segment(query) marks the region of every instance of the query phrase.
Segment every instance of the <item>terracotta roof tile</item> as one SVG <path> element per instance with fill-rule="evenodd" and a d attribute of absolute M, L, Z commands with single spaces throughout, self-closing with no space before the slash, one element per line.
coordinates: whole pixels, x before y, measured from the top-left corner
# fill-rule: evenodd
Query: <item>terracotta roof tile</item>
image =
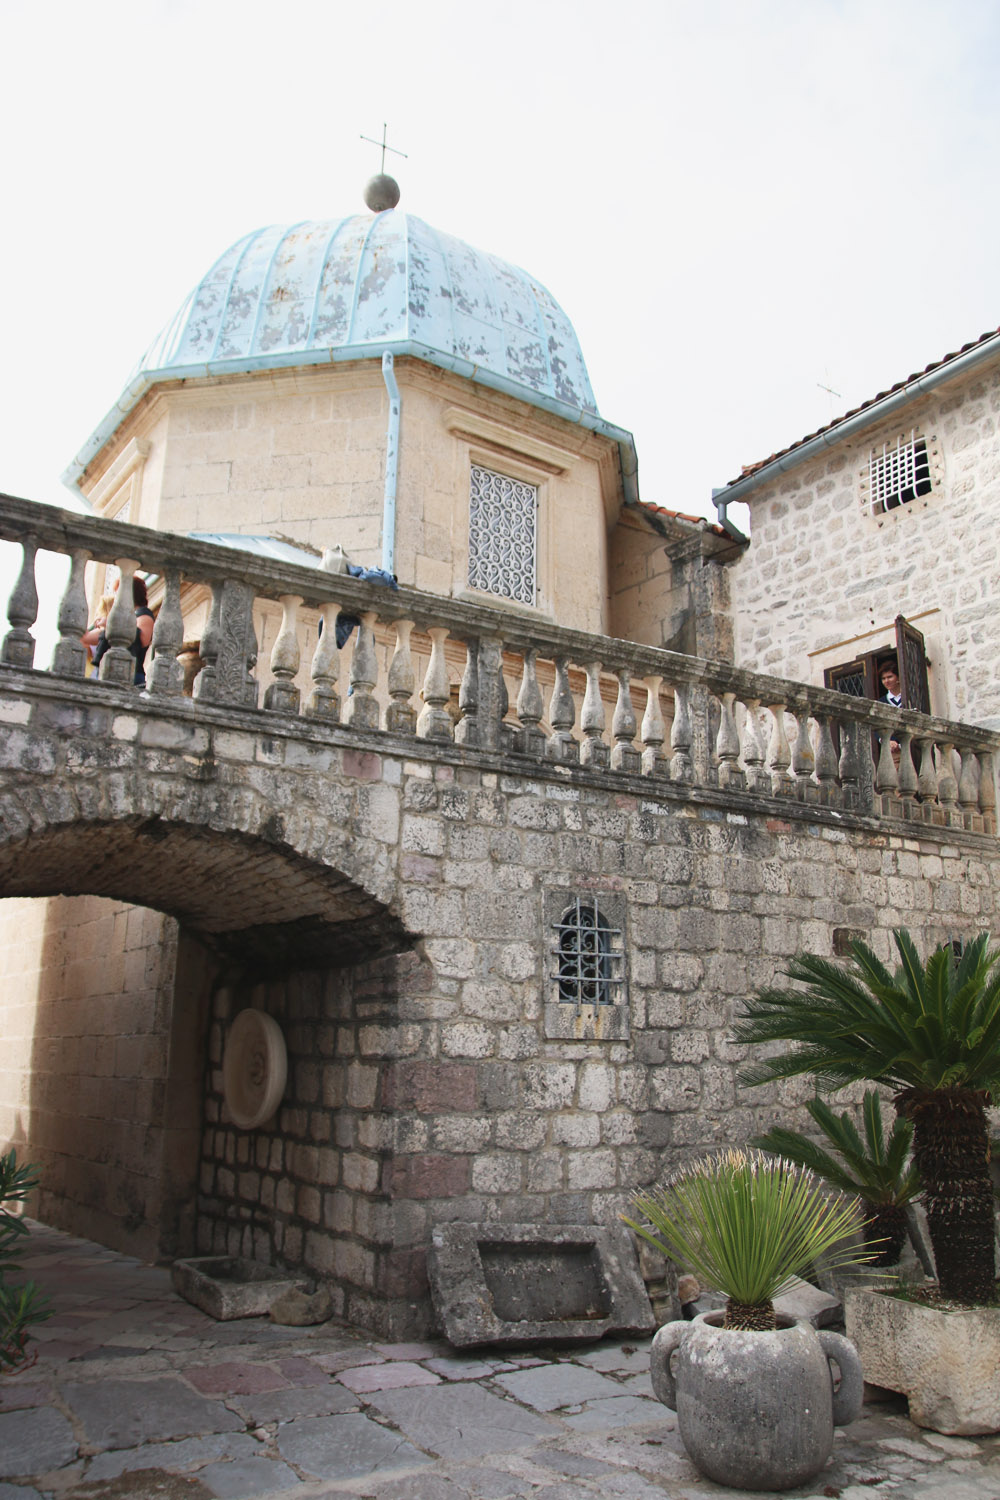
<path fill-rule="evenodd" d="M 683 522 L 697 527 L 701 527 L 727 538 L 728 534 L 724 527 L 702 516 L 682 512 L 657 505 L 651 502 L 641 501 L 639 503 L 641 509 L 650 511 L 668 519 Z"/>

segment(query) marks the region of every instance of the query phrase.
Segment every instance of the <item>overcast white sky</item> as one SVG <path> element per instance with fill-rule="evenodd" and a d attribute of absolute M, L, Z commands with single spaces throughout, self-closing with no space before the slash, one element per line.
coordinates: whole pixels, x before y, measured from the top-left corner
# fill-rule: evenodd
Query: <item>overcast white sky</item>
<path fill-rule="evenodd" d="M 708 514 L 712 486 L 1000 322 L 997 275 L 1000 6 L 993 0 L 515 0 L 498 3 L 211 0 L 0 0 L 5 67 L 0 116 L 4 155 L 0 265 L 4 287 L 0 490 L 65 504 L 59 475 L 115 399 L 140 354 L 222 249 L 253 227 L 361 211 L 361 188 L 379 156 L 358 138 L 388 124 L 404 209 L 532 271 L 575 321 L 602 415 L 635 433 L 643 499 Z"/>

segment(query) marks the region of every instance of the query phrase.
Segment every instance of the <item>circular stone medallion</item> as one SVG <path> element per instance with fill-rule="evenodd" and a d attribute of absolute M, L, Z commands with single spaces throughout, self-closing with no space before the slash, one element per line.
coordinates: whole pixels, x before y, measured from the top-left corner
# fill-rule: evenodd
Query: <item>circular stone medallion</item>
<path fill-rule="evenodd" d="M 257 1009 L 245 1009 L 236 1016 L 230 1027 L 223 1058 L 223 1091 L 225 1104 L 234 1123 L 244 1129 L 256 1128 L 273 1115 L 284 1093 L 287 1075 L 287 1055 L 282 1030 L 272 1017 Z"/>

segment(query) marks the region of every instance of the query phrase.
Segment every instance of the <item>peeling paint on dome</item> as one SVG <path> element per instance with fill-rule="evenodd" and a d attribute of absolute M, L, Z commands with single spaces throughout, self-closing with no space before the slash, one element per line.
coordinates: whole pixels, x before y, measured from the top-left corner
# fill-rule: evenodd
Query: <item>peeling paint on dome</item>
<path fill-rule="evenodd" d="M 147 390 L 159 382 L 380 357 L 386 351 L 417 357 L 627 442 L 624 468 L 635 470 L 631 438 L 599 416 L 579 342 L 569 319 L 547 289 L 521 269 L 434 229 L 418 217 L 391 209 L 380 214 L 262 228 L 235 242 L 214 264 L 139 362 L 119 399 L 63 478 L 73 484 Z"/>
<path fill-rule="evenodd" d="M 267 227 L 235 243 L 211 268 L 178 317 L 153 344 L 134 373 L 156 371 L 159 378 L 187 375 L 189 366 L 255 361 L 255 368 L 267 367 L 268 357 L 350 348 L 358 356 L 381 354 L 385 342 L 413 341 L 444 354 L 457 355 L 534 391 L 555 396 L 588 412 L 597 410 L 580 347 L 570 321 L 545 288 L 526 273 L 451 236 L 439 233 L 414 215 L 389 210 L 376 216 L 356 215 L 343 220 Z"/>

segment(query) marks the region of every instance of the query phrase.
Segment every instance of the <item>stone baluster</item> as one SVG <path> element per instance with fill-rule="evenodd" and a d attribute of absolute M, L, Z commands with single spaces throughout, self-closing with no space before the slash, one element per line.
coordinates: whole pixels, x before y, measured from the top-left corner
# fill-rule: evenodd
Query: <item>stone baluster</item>
<path fill-rule="evenodd" d="M 361 613 L 350 666 L 350 691 L 343 715 L 344 722 L 354 728 L 362 730 L 375 730 L 379 728 L 380 714 L 379 705 L 374 693 L 378 673 L 374 631 L 376 612 L 369 610 Z"/>
<path fill-rule="evenodd" d="M 958 800 L 964 814 L 967 827 L 971 827 L 971 815 L 978 813 L 978 789 L 977 766 L 975 754 L 972 750 L 967 748 L 960 751 L 961 761 L 961 769 L 958 784 Z"/>
<path fill-rule="evenodd" d="M 992 751 L 977 752 L 979 768 L 978 805 L 984 820 L 985 832 L 996 834 L 996 812 L 997 800 L 993 756 Z"/>
<path fill-rule="evenodd" d="M 503 658 L 502 654 L 503 648 L 502 640 L 497 637 L 485 637 L 480 640 L 477 655 L 476 684 L 478 699 L 477 732 L 480 746 L 487 751 L 501 749 L 503 742 L 503 719 L 507 709 L 507 694 L 502 672 Z"/>
<path fill-rule="evenodd" d="M 862 733 L 868 740 L 868 731 L 862 729 L 855 720 L 846 718 L 839 721 L 840 751 L 838 769 L 843 805 L 850 809 L 860 808 L 866 798 L 871 778 L 864 779 L 859 745 Z"/>
<path fill-rule="evenodd" d="M 164 597 L 159 609 L 151 641 L 152 662 L 147 673 L 147 691 L 158 696 L 170 697 L 182 695 L 184 683 L 184 668 L 178 658 L 183 646 L 183 619 L 181 607 L 181 575 L 177 569 L 169 569 L 165 576 Z"/>
<path fill-rule="evenodd" d="M 533 648 L 526 648 L 523 655 L 522 678 L 517 700 L 517 712 L 520 725 L 515 738 L 515 746 L 521 753 L 540 758 L 544 755 L 546 738 L 543 730 L 539 727 L 544 708 L 542 696 L 537 680 L 536 660 L 538 652 Z"/>
<path fill-rule="evenodd" d="M 303 601 L 301 596 L 287 594 L 278 597 L 282 607 L 282 622 L 272 650 L 269 665 L 274 679 L 264 694 L 264 709 L 271 711 L 298 714 L 302 695 L 293 682 L 301 664 L 297 622 L 298 610 Z"/>
<path fill-rule="evenodd" d="M 339 603 L 328 601 L 322 604 L 320 611 L 320 630 L 310 669 L 312 686 L 305 705 L 305 713 L 308 717 L 339 723 L 340 713 L 339 680 L 340 672 L 340 652 L 337 646 L 337 620 L 341 607 Z"/>
<path fill-rule="evenodd" d="M 217 663 L 222 641 L 221 621 L 223 586 L 223 581 L 217 580 L 211 584 L 212 594 L 208 619 L 202 634 L 199 650 L 203 665 L 194 682 L 192 696 L 195 700 L 216 701 L 217 687 Z"/>
<path fill-rule="evenodd" d="M 746 714 L 743 727 L 742 746 L 742 757 L 748 791 L 756 793 L 770 793 L 770 779 L 764 765 L 765 751 L 760 722 L 760 699 L 744 698 Z"/>
<path fill-rule="evenodd" d="M 641 758 L 641 770 L 644 775 L 655 777 L 664 775 L 667 768 L 662 748 L 666 733 L 665 725 L 660 703 L 660 690 L 663 680 L 661 676 L 652 675 L 643 680 L 646 690 L 646 704 L 640 731 L 640 737 L 643 747 Z"/>
<path fill-rule="evenodd" d="M 80 638 L 89 625 L 85 575 L 86 565 L 92 555 L 89 551 L 79 549 L 72 552 L 69 578 L 61 600 L 58 615 L 59 640 L 55 648 L 52 667 L 54 673 L 67 677 L 78 678 L 84 676 L 88 653 Z"/>
<path fill-rule="evenodd" d="M 415 622 L 407 619 L 400 619 L 395 622 L 396 641 L 388 672 L 388 690 L 391 701 L 387 709 L 385 727 L 387 731 L 403 735 L 414 735 L 416 730 L 416 711 L 411 702 L 415 687 L 415 673 L 412 661 L 410 639 Z"/>
<path fill-rule="evenodd" d="M 564 656 L 556 656 L 554 664 L 555 674 L 549 709 L 549 715 L 552 731 L 546 744 L 546 758 L 561 764 L 573 764 L 579 761 L 579 743 L 573 738 L 572 731 L 575 720 L 575 704 L 569 683 L 568 659 Z"/>
<path fill-rule="evenodd" d="M 136 661 L 129 651 L 136 637 L 136 622 L 132 592 L 132 577 L 138 565 L 137 559 L 120 558 L 115 560 L 121 579 L 103 630 L 109 646 L 100 662 L 98 672 L 100 681 L 122 686 L 132 686 L 134 682 Z"/>
<path fill-rule="evenodd" d="M 836 806 L 841 801 L 839 788 L 837 784 L 838 760 L 832 732 L 830 716 L 826 714 L 816 715 L 818 731 L 815 760 L 815 773 L 820 792 L 821 805 Z"/>
<path fill-rule="evenodd" d="M 422 689 L 423 705 L 417 719 L 416 732 L 418 737 L 432 741 L 447 742 L 453 740 L 453 723 L 446 706 L 450 700 L 450 681 L 445 656 L 444 643 L 449 633 L 445 627 L 430 627 L 427 632 L 431 640 L 431 653 Z"/>
<path fill-rule="evenodd" d="M 958 782 L 953 770 L 953 760 L 954 746 L 952 742 L 944 741 L 938 745 L 938 769 L 937 792 L 939 805 L 950 814 L 956 809 L 958 795 Z"/>
<path fill-rule="evenodd" d="M 720 717 L 715 749 L 718 765 L 717 775 L 719 787 L 724 789 L 743 790 L 745 783 L 744 774 L 739 764 L 740 744 L 734 709 L 736 695 L 730 691 L 719 695 Z"/>
<path fill-rule="evenodd" d="M 919 784 L 912 757 L 912 731 L 907 728 L 900 728 L 897 732 L 899 737 L 900 761 L 898 772 L 898 788 L 900 797 L 912 801 L 916 796 Z M 907 809 L 907 815 L 913 816 L 913 809 Z"/>
<path fill-rule="evenodd" d="M 879 753 L 875 776 L 875 790 L 878 795 L 892 795 L 898 792 L 898 774 L 892 754 L 893 741 L 889 732 L 885 731 L 881 735 L 879 741 Z"/>
<path fill-rule="evenodd" d="M 26 538 L 22 543 L 22 560 L 20 572 L 8 600 L 7 617 L 11 628 L 4 638 L 0 658 L 4 664 L 31 669 L 34 663 L 35 641 L 30 629 L 37 619 L 38 599 L 35 577 L 35 558 L 38 545 L 34 538 Z"/>
<path fill-rule="evenodd" d="M 814 778 L 815 764 L 815 755 L 809 729 L 810 714 L 807 708 L 799 706 L 795 709 L 796 729 L 796 738 L 791 750 L 791 768 L 794 778 L 794 793 L 798 800 L 805 802 L 817 800 L 817 784 Z"/>
<path fill-rule="evenodd" d="M 922 800 L 928 803 L 936 803 L 938 790 L 937 777 L 934 759 L 934 743 L 932 739 L 927 738 L 920 741 L 920 763 L 918 775 L 917 790 Z"/>
<path fill-rule="evenodd" d="M 479 659 L 479 640 L 471 636 L 466 642 L 466 659 L 458 695 L 459 720 L 455 728 L 455 740 L 458 744 L 474 747 L 480 746 Z"/>
<path fill-rule="evenodd" d="M 693 731 L 690 704 L 690 686 L 684 682 L 674 685 L 674 701 L 670 740 L 671 745 L 670 780 L 688 784 L 693 783 L 694 771 L 692 752 Z"/>
<path fill-rule="evenodd" d="M 631 693 L 630 669 L 621 666 L 616 672 L 618 683 L 618 693 L 612 719 L 612 734 L 615 742 L 611 750 L 610 762 L 613 769 L 630 774 L 638 774 L 641 767 L 641 757 L 633 742 L 635 738 L 638 726 Z"/>
<path fill-rule="evenodd" d="M 772 729 L 768 747 L 768 764 L 770 775 L 772 796 L 790 795 L 795 784 L 788 772 L 791 761 L 791 753 L 784 724 L 785 705 L 779 702 L 768 706 L 772 719 Z"/>
<path fill-rule="evenodd" d="M 580 763 L 597 769 L 606 769 L 610 762 L 610 751 L 603 738 L 605 726 L 605 713 L 600 688 L 601 662 L 595 661 L 585 665 L 587 681 L 581 715 L 581 729 L 585 737 L 580 750 Z"/>
<path fill-rule="evenodd" d="M 213 580 L 210 614 L 200 645 L 200 654 L 205 664 L 195 681 L 193 695 L 194 699 L 252 707 L 256 706 L 258 685 L 251 673 L 257 659 L 257 641 L 253 623 L 254 594 L 249 586 L 234 579 Z"/>

